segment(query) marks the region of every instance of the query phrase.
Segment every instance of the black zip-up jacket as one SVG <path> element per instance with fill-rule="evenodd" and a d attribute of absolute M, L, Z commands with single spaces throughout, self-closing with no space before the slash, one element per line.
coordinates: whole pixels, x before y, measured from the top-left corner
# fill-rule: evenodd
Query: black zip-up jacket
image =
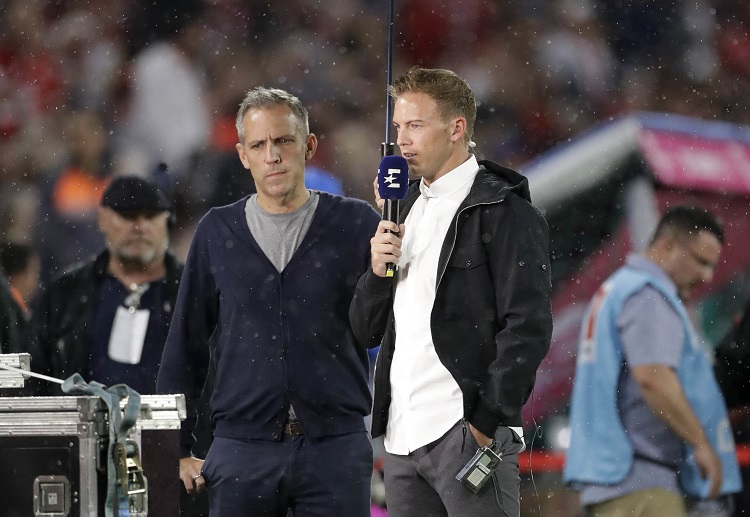
<path fill-rule="evenodd" d="M 548 351 L 552 329 L 548 225 L 541 214 L 531 205 L 527 179 L 516 172 L 488 161 L 481 161 L 479 170 L 469 193 L 457 210 L 442 246 L 438 267 L 436 295 L 431 317 L 432 338 L 439 359 L 452 375 L 463 392 L 464 417 L 486 436 L 493 436 L 499 426 L 520 426 L 522 408 L 533 388 L 537 368 Z M 395 339 L 393 307 L 393 279 L 378 277 L 370 270 L 360 278 L 349 312 L 356 338 L 369 347 L 381 345 L 376 364 L 372 424 L 372 437 L 385 434 L 391 398 L 390 369 L 394 353 Z M 402 223 L 420 193 L 416 182 L 410 188 L 401 213 Z"/>
<path fill-rule="evenodd" d="M 109 259 L 109 252 L 105 250 L 92 261 L 84 263 L 61 275 L 48 286 L 39 298 L 34 308 L 26 339 L 32 359 L 31 366 L 32 371 L 58 378 L 64 379 L 75 373 L 85 372 L 90 352 L 89 330 L 92 323 L 99 286 L 107 274 L 107 266 Z M 164 298 L 172 309 L 175 305 L 180 280 L 184 266 L 168 251 L 165 257 L 167 288 Z M 51 393 L 51 388 L 45 384 L 32 382 L 30 392 L 37 394 Z"/>

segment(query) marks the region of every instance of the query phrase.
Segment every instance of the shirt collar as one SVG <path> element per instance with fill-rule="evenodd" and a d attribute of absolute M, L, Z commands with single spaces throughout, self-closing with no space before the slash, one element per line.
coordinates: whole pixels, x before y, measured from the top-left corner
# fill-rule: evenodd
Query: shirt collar
<path fill-rule="evenodd" d="M 626 265 L 650 273 L 655 276 L 671 289 L 673 292 L 677 293 L 678 291 L 676 286 L 673 281 L 665 271 L 658 265 L 644 256 L 639 254 L 632 254 L 627 257 Z"/>
<path fill-rule="evenodd" d="M 449 196 L 459 190 L 467 184 L 473 181 L 478 171 L 479 166 L 475 156 L 472 153 L 467 160 L 454 169 L 434 181 L 428 186 L 425 183 L 423 178 L 418 185 L 423 198 L 444 198 Z"/>

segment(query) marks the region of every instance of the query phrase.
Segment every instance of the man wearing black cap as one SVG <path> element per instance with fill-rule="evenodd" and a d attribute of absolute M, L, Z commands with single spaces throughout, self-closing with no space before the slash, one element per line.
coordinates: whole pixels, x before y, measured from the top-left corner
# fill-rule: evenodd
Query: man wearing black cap
<path fill-rule="evenodd" d="M 166 194 L 152 181 L 136 176 L 122 176 L 114 179 L 105 190 L 98 213 L 98 226 L 105 239 L 106 249 L 91 261 L 76 266 L 53 281 L 41 295 L 34 309 L 28 339 L 33 371 L 63 379 L 75 373 L 109 386 L 123 382 L 142 394 L 155 394 L 157 372 L 170 322 L 183 267 L 167 249 L 169 241 L 168 228 L 171 215 L 171 203 Z M 52 387 L 37 385 L 34 391 L 42 394 L 54 391 Z"/>

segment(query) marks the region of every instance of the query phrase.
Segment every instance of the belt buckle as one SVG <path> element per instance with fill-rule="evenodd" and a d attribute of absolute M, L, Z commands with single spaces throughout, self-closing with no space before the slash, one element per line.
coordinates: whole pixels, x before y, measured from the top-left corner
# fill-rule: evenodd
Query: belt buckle
<path fill-rule="evenodd" d="M 300 421 L 294 421 L 293 422 L 289 422 L 285 424 L 284 429 L 284 433 L 291 436 L 298 436 L 303 434 L 303 427 Z"/>

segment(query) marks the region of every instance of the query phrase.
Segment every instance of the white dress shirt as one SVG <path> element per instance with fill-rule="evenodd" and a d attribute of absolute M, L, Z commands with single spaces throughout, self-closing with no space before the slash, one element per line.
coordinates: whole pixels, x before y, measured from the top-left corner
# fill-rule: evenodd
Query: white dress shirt
<path fill-rule="evenodd" d="M 420 185 L 421 196 L 416 201 L 406 219 L 394 304 L 396 340 L 390 375 L 392 397 L 385 438 L 385 448 L 389 453 L 405 455 L 440 438 L 462 418 L 464 413 L 462 393 L 458 384 L 436 355 L 431 331 L 430 318 L 435 299 L 439 255 L 450 224 L 460 204 L 468 194 L 479 168 L 476 158 L 472 155 L 469 159 L 428 186 L 422 181 Z"/>

